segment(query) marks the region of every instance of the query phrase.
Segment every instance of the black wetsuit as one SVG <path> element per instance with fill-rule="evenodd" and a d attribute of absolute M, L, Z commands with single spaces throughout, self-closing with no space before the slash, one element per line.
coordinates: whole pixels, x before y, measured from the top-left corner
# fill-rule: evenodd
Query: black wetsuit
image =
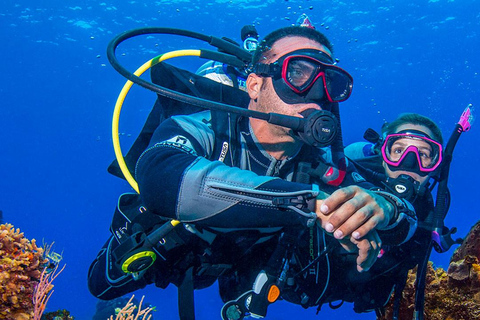
<path fill-rule="evenodd" d="M 175 228 L 180 244 L 166 254 L 168 259 L 157 259 L 154 265 L 136 280 L 130 275 L 125 275 L 115 266 L 111 251 L 117 245 L 113 237 L 108 241 L 91 266 L 89 273 L 89 290 L 100 299 L 112 299 L 151 283 L 163 288 L 170 283 L 179 284 L 183 279 L 183 271 L 194 265 L 195 288 L 209 286 L 220 276 L 222 296 L 224 300 L 230 299 L 250 285 L 250 281 L 269 259 L 277 244 L 279 236 L 288 228 L 290 234 L 297 234 L 299 243 L 308 242 L 313 231 L 316 239 L 325 237 L 323 231 L 318 226 L 306 227 L 312 217 L 309 213 L 319 189 L 329 194 L 338 188 L 319 181 L 308 184 L 294 182 L 299 164 L 305 162 L 315 167 L 320 163 L 329 164 L 329 151 L 304 145 L 295 156 L 284 160 L 276 160 L 265 151 L 253 135 L 248 119 L 225 117 L 227 132 L 217 132 L 209 111 L 191 115 L 172 117 L 161 124 L 156 131 L 147 150 L 138 159 L 136 174 L 142 199 L 149 212 L 164 218 L 180 220 L 183 224 Z M 406 236 L 416 223 L 409 214 L 402 214 L 394 224 L 398 229 L 386 231 Z M 341 187 L 355 184 L 368 189 L 374 186 L 360 177 L 353 167 L 349 165 Z M 290 203 L 279 205 L 278 200 L 301 199 L 300 205 Z M 405 239 L 396 238 L 395 243 L 402 243 Z"/>

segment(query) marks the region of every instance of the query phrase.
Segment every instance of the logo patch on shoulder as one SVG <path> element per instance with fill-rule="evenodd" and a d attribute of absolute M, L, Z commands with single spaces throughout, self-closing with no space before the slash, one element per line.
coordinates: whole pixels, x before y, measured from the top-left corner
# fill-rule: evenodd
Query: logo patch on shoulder
<path fill-rule="evenodd" d="M 178 135 L 162 142 L 162 144 L 172 146 L 181 149 L 186 152 L 189 153 L 195 154 L 195 150 L 193 146 L 189 140 L 185 137 L 180 135 Z"/>
<path fill-rule="evenodd" d="M 174 143 L 179 143 L 185 145 L 189 142 L 188 139 L 182 136 L 178 135 L 179 136 L 176 136 L 168 140 L 169 141 L 176 142 Z"/>

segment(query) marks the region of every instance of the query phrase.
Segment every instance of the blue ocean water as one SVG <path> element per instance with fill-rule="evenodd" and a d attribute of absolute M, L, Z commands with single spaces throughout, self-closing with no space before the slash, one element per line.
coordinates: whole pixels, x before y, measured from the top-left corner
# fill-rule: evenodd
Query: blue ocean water
<path fill-rule="evenodd" d="M 1 67 L 0 104 L 0 207 L 6 221 L 21 229 L 27 237 L 55 244 L 56 251 L 63 253 L 66 269 L 55 281 L 55 290 L 46 310 L 69 309 L 76 319 L 92 319 L 96 301 L 87 291 L 86 278 L 89 265 L 109 235 L 108 229 L 118 195 L 131 189 L 125 182 L 108 174 L 105 169 L 114 157 L 111 139 L 111 118 L 116 97 L 125 81 L 107 62 L 105 51 L 110 39 L 122 31 L 147 26 L 176 27 L 239 40 L 242 25 L 254 23 L 262 36 L 277 28 L 292 24 L 301 13 L 307 13 L 318 29 L 331 39 L 341 66 L 351 73 L 355 82 L 353 96 L 341 105 L 345 144 L 361 140 L 364 130 L 369 127 L 379 129 L 385 120 L 393 120 L 400 112 L 416 112 L 427 115 L 440 124 L 444 136 L 448 137 L 464 108 L 470 103 L 480 104 L 480 4 L 476 0 L 357 1 L 259 0 L 175 1 L 49 1 L 7 1 L 0 12 L 0 63 Z M 455 151 L 450 178 L 452 205 L 446 220 L 447 226 L 457 226 L 459 236 L 464 236 L 480 216 L 477 208 L 480 154 L 478 150 L 479 130 L 474 123 L 473 130 L 462 135 Z M 122 47 L 124 65 L 133 69 L 155 56 L 174 49 L 198 48 L 198 42 L 168 37 L 145 37 Z M 120 124 L 122 146 L 126 151 L 140 130 L 155 98 L 155 94 L 135 87 L 127 98 Z M 145 293 L 147 301 L 156 306 L 155 319 L 177 319 L 176 290 L 173 286 L 163 290 L 151 287 L 136 293 L 137 298 Z M 198 319 L 219 318 L 221 303 L 216 286 L 196 292 Z M 315 310 L 280 302 L 269 307 L 269 319 L 315 318 Z M 374 314 L 354 314 L 351 305 L 346 304 L 336 311 L 323 307 L 318 319 L 375 319 Z M 435 265 L 447 267 L 451 251 L 446 254 L 432 254 Z M 178 62 L 194 70 L 204 61 L 187 59 Z"/>

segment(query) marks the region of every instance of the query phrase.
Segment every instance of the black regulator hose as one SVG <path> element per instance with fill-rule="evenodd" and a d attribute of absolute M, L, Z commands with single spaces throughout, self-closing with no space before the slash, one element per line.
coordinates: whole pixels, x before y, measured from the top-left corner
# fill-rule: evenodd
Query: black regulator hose
<path fill-rule="evenodd" d="M 453 156 L 453 151 L 460 136 L 463 131 L 462 127 L 457 123 L 452 134 L 449 139 L 444 151 L 442 164 L 442 168 L 439 180 L 440 181 L 438 187 L 434 217 L 434 226 L 437 231 L 441 231 L 444 225 L 444 221 L 446 214 L 448 211 L 449 201 L 447 201 L 448 191 L 448 181 L 450 166 Z"/>
<path fill-rule="evenodd" d="M 247 63 L 251 62 L 252 55 L 238 46 L 232 43 L 217 37 L 209 36 L 196 32 L 182 29 L 161 27 L 145 27 L 126 31 L 120 34 L 111 41 L 109 45 L 113 47 L 113 51 L 121 43 L 126 40 L 140 35 L 157 34 L 177 35 L 195 39 L 205 42 Z M 112 62 L 109 55 L 110 64 Z M 110 49 L 110 48 L 107 49 L 107 54 Z"/>
<path fill-rule="evenodd" d="M 414 318 L 420 320 L 424 320 L 424 302 L 426 282 L 426 275 L 428 267 L 428 261 L 433 246 L 437 252 L 442 253 L 448 251 L 453 244 L 460 244 L 462 239 L 453 240 L 450 235 L 456 232 L 456 228 L 449 229 L 444 235 L 444 220 L 448 212 L 450 204 L 450 193 L 448 187 L 448 180 L 450 167 L 453 156 L 453 152 L 457 142 L 462 133 L 470 130 L 474 120 L 473 107 L 470 103 L 462 114 L 452 133 L 444 150 L 440 176 L 437 191 L 437 196 L 434 210 L 432 240 L 429 244 L 425 257 L 422 263 L 418 265 L 417 276 L 415 302 Z"/>
<path fill-rule="evenodd" d="M 331 146 L 332 152 L 333 162 L 337 164 L 338 163 L 340 159 L 345 158 L 344 151 L 343 136 L 342 131 L 340 112 L 339 108 L 339 104 L 340 103 L 336 102 L 335 103 L 331 103 L 331 111 L 336 118 L 338 122 L 338 126 L 335 138 Z"/>
<path fill-rule="evenodd" d="M 120 64 L 115 53 L 118 46 L 124 41 L 136 36 L 150 34 L 171 34 L 184 36 L 204 41 L 227 52 L 232 52 L 232 56 L 220 53 L 214 53 L 211 51 L 203 50 L 200 57 L 210 58 L 215 56 L 216 60 L 227 63 L 232 63 L 232 60 L 228 61 L 223 61 L 218 58 L 227 55 L 231 60 L 233 53 L 238 59 L 245 62 L 241 65 L 245 65 L 247 59 L 249 62 L 251 58 L 251 53 L 246 52 L 237 46 L 224 40 L 212 36 L 208 36 L 194 32 L 180 29 L 149 27 L 128 31 L 121 34 L 112 39 L 107 48 L 107 56 L 109 61 L 116 71 L 129 80 L 162 96 L 195 106 L 210 109 L 238 114 L 243 116 L 256 118 L 267 121 L 270 123 L 290 128 L 295 131 L 303 132 L 306 121 L 306 119 L 274 113 L 266 113 L 242 108 L 196 97 L 181 93 L 158 85 L 140 78 L 129 71 Z M 235 64 L 239 64 L 237 60 Z"/>
<path fill-rule="evenodd" d="M 453 151 L 460 136 L 464 130 L 460 124 L 456 124 L 455 128 L 446 145 L 443 155 L 442 165 L 437 192 L 433 220 L 434 231 L 441 237 L 443 234 L 444 220 L 449 209 L 450 201 L 450 193 L 448 187 L 448 180 L 450 167 L 453 156 Z M 428 269 L 428 262 L 433 246 L 439 252 L 444 252 L 451 248 L 450 247 L 442 248 L 441 243 L 430 241 L 424 260 L 418 265 L 417 274 L 417 280 L 415 294 L 415 319 L 420 320 L 424 320 L 424 305 L 426 282 L 426 276 Z"/>

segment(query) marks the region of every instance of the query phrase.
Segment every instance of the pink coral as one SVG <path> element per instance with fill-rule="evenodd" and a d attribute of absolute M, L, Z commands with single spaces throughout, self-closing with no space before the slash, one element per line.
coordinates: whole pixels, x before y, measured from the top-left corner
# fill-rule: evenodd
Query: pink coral
<path fill-rule="evenodd" d="M 53 285 L 52 283 L 56 278 L 64 269 L 65 265 L 60 269 L 58 269 L 59 265 L 57 264 L 53 270 L 49 270 L 45 267 L 42 272 L 38 283 L 35 288 L 32 300 L 34 305 L 33 312 L 33 320 L 39 320 L 41 319 L 47 303 L 51 296 L 53 292 Z"/>
<path fill-rule="evenodd" d="M 0 310 L 0 319 L 31 319 L 33 312 L 32 294 L 41 274 L 41 269 L 46 261 L 43 257 L 43 249 L 36 246 L 35 239 L 31 240 L 26 239 L 19 229 L 15 229 L 11 224 L 0 224 L 0 303 L 2 307 Z"/>

